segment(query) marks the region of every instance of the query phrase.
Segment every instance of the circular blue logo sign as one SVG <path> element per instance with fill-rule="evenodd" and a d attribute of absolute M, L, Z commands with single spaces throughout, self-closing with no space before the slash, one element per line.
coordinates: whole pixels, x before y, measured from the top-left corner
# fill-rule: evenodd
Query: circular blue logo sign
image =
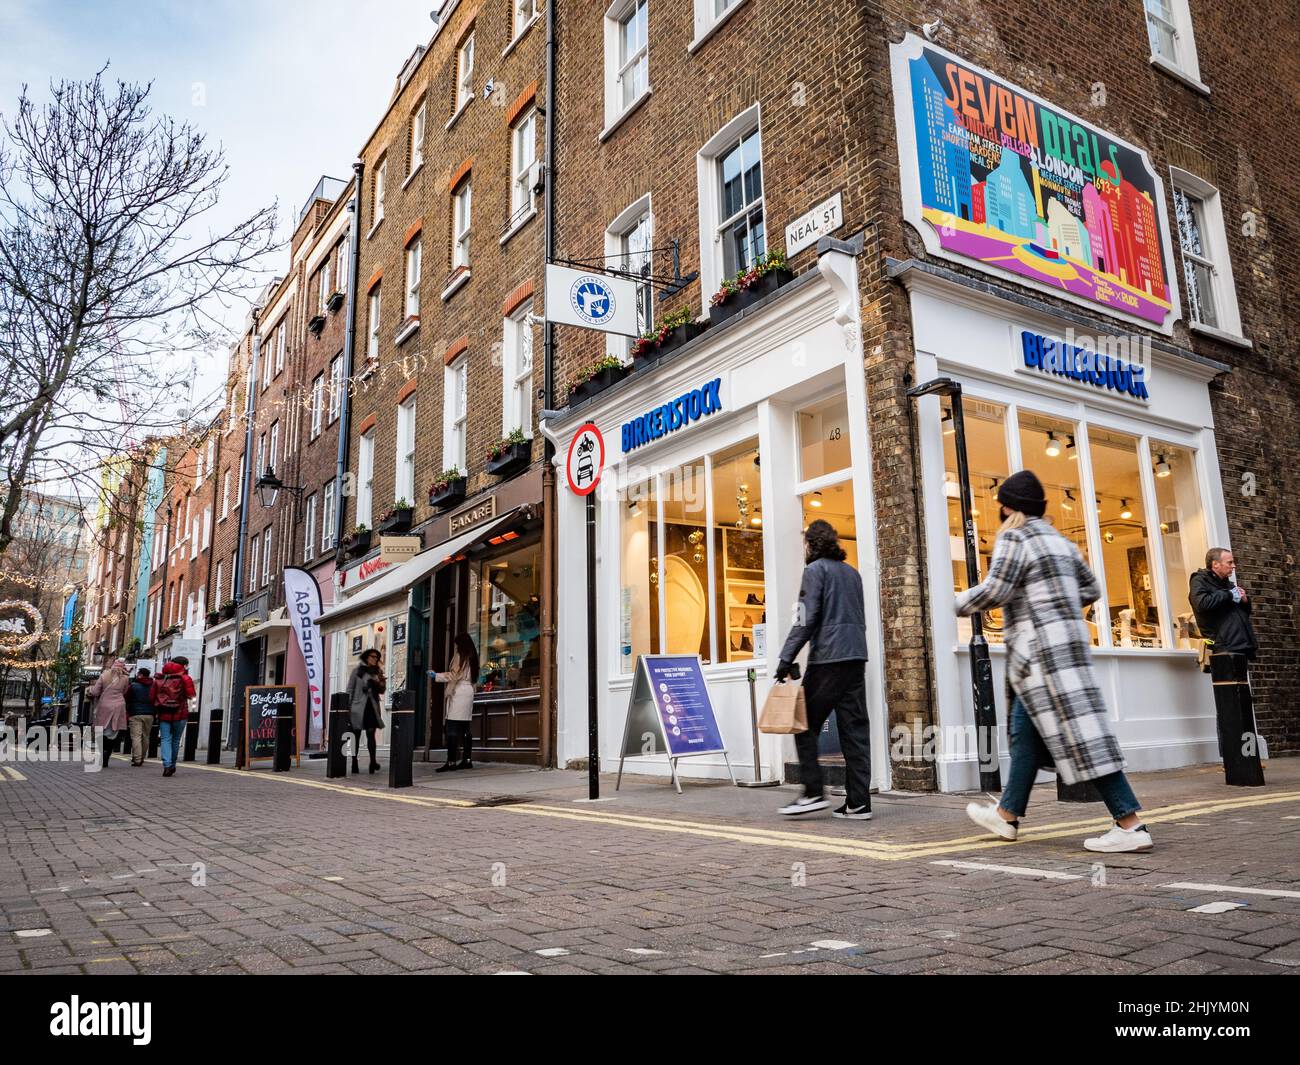
<path fill-rule="evenodd" d="M 593 325 L 602 325 L 608 323 L 614 315 L 616 303 L 612 288 L 602 278 L 592 275 L 586 275 L 577 279 L 572 285 L 569 296 L 571 305 L 576 314 L 585 321 Z"/>

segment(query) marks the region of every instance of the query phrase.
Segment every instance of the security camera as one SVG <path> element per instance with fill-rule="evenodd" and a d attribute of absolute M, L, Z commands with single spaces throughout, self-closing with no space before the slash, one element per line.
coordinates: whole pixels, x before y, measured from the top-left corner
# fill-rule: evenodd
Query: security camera
<path fill-rule="evenodd" d="M 494 79 L 489 78 L 483 88 L 483 99 L 490 99 L 495 89 Z"/>
<path fill-rule="evenodd" d="M 922 28 L 922 32 L 926 39 L 932 42 L 935 41 L 939 32 L 943 27 L 943 23 L 942 18 L 937 18 L 932 22 L 923 24 Z"/>

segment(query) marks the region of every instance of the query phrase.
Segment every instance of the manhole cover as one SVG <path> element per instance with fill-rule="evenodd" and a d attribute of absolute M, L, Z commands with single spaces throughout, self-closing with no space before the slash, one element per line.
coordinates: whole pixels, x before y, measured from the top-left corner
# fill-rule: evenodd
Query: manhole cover
<path fill-rule="evenodd" d="M 497 807 L 501 806 L 528 803 L 532 799 L 525 797 L 505 795 L 478 798 L 471 803 L 475 807 Z"/>

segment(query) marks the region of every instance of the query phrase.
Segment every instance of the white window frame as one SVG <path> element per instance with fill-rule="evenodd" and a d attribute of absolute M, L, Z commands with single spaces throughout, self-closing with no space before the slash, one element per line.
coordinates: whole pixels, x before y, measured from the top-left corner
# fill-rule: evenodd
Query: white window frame
<path fill-rule="evenodd" d="M 277 374 L 283 370 L 285 359 L 286 347 L 287 313 L 281 320 L 276 329 L 275 352 L 275 373 Z"/>
<path fill-rule="evenodd" d="M 420 105 L 413 114 L 411 119 L 410 134 L 408 179 L 413 176 L 424 164 L 424 150 L 423 143 L 426 135 L 427 117 L 427 99 L 421 101 Z"/>
<path fill-rule="evenodd" d="M 1175 232 L 1179 238 L 1179 252 L 1184 260 L 1190 259 L 1207 267 L 1211 275 L 1211 297 L 1218 320 L 1217 327 L 1192 320 L 1190 308 L 1190 293 L 1184 292 L 1188 302 L 1188 323 L 1192 330 L 1240 343 L 1247 343 L 1242 335 L 1242 328 L 1220 191 L 1216 187 L 1189 172 L 1171 166 L 1170 172 L 1173 188 L 1199 201 L 1201 205 L 1202 238 L 1208 254 L 1197 255 L 1183 250 L 1175 212 L 1173 223 Z M 1185 272 L 1180 279 L 1186 289 Z"/>
<path fill-rule="evenodd" d="M 648 245 L 653 249 L 655 229 L 651 194 L 647 194 L 628 206 L 610 223 L 605 232 L 605 248 L 606 262 L 616 263 L 618 268 L 630 272 L 632 264 L 627 253 L 627 238 L 645 221 L 648 227 Z M 633 339 L 613 334 L 606 334 L 606 354 L 626 360 L 631 348 Z M 644 289 L 647 302 L 645 316 L 639 319 L 639 323 L 648 328 L 653 321 L 654 309 L 653 286 L 648 284 Z M 650 256 L 650 269 L 653 270 L 653 252 Z"/>
<path fill-rule="evenodd" d="M 274 470 L 278 465 L 279 425 L 278 421 L 271 425 L 268 459 L 268 464 L 270 468 Z"/>
<path fill-rule="evenodd" d="M 405 257 L 406 273 L 405 306 L 405 315 L 408 320 L 418 318 L 420 313 L 420 283 L 422 264 L 422 237 L 417 236 L 406 249 Z"/>
<path fill-rule="evenodd" d="M 328 422 L 332 424 L 340 415 L 343 384 L 343 366 L 341 354 L 330 361 L 330 382 L 328 402 Z"/>
<path fill-rule="evenodd" d="M 743 4 L 746 0 L 694 0 L 694 38 L 687 50 L 693 52 L 697 49 L 723 25 Z"/>
<path fill-rule="evenodd" d="M 373 528 L 373 491 L 375 432 L 373 427 L 366 432 L 361 434 L 359 439 L 356 508 L 356 526 L 364 525 L 368 528 Z"/>
<path fill-rule="evenodd" d="M 267 526 L 263 536 L 262 549 L 262 576 L 261 583 L 263 587 L 268 585 L 270 578 L 270 568 L 273 540 L 273 526 Z"/>
<path fill-rule="evenodd" d="M 512 39 L 518 39 L 538 17 L 538 0 L 513 0 L 513 27 Z"/>
<path fill-rule="evenodd" d="M 465 474 L 467 467 L 466 449 L 467 435 L 468 356 L 466 352 L 444 368 L 444 420 L 443 469 L 455 467 Z M 462 400 L 464 409 L 458 411 Z"/>
<path fill-rule="evenodd" d="M 191 519 L 190 528 L 190 560 L 196 559 L 199 553 L 200 519 L 197 515 Z"/>
<path fill-rule="evenodd" d="M 256 534 L 251 538 L 250 549 L 250 554 L 249 579 L 247 591 L 251 593 L 256 591 L 258 586 L 257 579 L 257 572 L 259 556 L 260 542 L 260 536 Z"/>
<path fill-rule="evenodd" d="M 372 361 L 377 361 L 379 356 L 379 344 L 380 334 L 382 285 L 377 284 L 371 291 L 368 298 L 368 321 L 367 360 Z"/>
<path fill-rule="evenodd" d="M 350 268 L 348 260 L 350 249 L 350 237 L 345 235 L 337 248 L 336 263 L 337 284 L 340 292 L 344 293 L 348 292 Z"/>
<path fill-rule="evenodd" d="M 534 365 L 530 364 L 525 373 L 522 356 L 525 345 L 533 353 L 533 326 L 527 321 L 532 311 L 532 301 L 528 299 L 503 320 L 502 373 L 503 379 L 502 430 L 503 439 L 516 428 L 521 428 L 528 439 L 534 435 L 532 425 Z"/>
<path fill-rule="evenodd" d="M 1140 0 L 1150 49 L 1150 62 L 1155 66 L 1187 82 L 1200 91 L 1208 93 L 1209 89 L 1200 79 L 1199 63 L 1190 9 L 1189 0 L 1166 0 L 1168 7 L 1168 16 L 1152 10 L 1151 0 Z M 1157 46 L 1153 23 L 1168 30 L 1172 38 L 1173 55 L 1167 55 Z"/>
<path fill-rule="evenodd" d="M 318 274 L 318 313 L 324 317 L 328 311 L 328 299 L 331 292 L 331 259 L 327 255 L 321 262 Z"/>
<path fill-rule="evenodd" d="M 529 106 L 511 128 L 511 223 L 516 222 L 536 207 L 530 174 L 533 166 L 537 161 L 537 135 L 536 122 L 537 112 L 535 106 Z"/>
<path fill-rule="evenodd" d="M 416 414 L 416 396 L 413 394 L 397 406 L 394 489 L 393 502 L 404 499 L 409 503 L 413 502 L 415 495 Z"/>
<path fill-rule="evenodd" d="M 235 498 L 234 509 L 238 509 L 242 506 L 244 486 L 245 486 L 247 469 L 246 464 L 247 456 L 242 452 L 240 458 L 239 474 L 236 486 L 236 494 Z"/>
<path fill-rule="evenodd" d="M 323 371 L 313 379 L 311 391 L 310 439 L 314 439 L 321 434 L 324 409 L 324 384 L 325 376 Z"/>
<path fill-rule="evenodd" d="M 206 551 L 210 548 L 211 542 L 212 520 L 213 514 L 211 505 L 204 508 L 202 530 L 202 550 Z"/>
<path fill-rule="evenodd" d="M 221 515 L 219 520 L 225 520 L 228 516 L 230 512 L 231 495 L 230 491 L 231 483 L 231 469 L 227 468 L 224 473 L 223 478 L 222 501 Z"/>
<path fill-rule="evenodd" d="M 453 269 L 469 269 L 471 264 L 472 206 L 472 178 L 467 178 L 461 185 L 453 196 Z"/>
<path fill-rule="evenodd" d="M 456 109 L 457 113 L 471 101 L 474 95 L 473 86 L 475 39 L 475 33 L 472 28 L 457 50 L 457 80 Z"/>
<path fill-rule="evenodd" d="M 305 506 L 304 523 L 305 528 L 304 539 L 304 561 L 314 560 L 316 551 L 317 512 L 318 494 L 313 493 L 307 497 Z"/>
<path fill-rule="evenodd" d="M 272 357 L 273 335 L 269 335 L 259 341 L 259 355 L 262 361 L 262 379 L 261 386 L 263 390 L 268 387 L 272 376 Z"/>
<path fill-rule="evenodd" d="M 266 434 L 264 433 L 259 436 L 258 441 L 256 462 L 254 468 L 254 481 L 260 478 L 265 470 L 266 446 Z"/>
<path fill-rule="evenodd" d="M 325 486 L 322 507 L 321 544 L 321 551 L 331 550 L 334 545 L 334 535 L 337 522 L 336 508 L 337 504 L 336 481 L 332 480 Z"/>
<path fill-rule="evenodd" d="M 755 104 L 738 114 L 721 128 L 697 153 L 697 182 L 700 210 L 701 291 L 703 301 L 707 300 L 721 285 L 723 279 L 722 230 L 724 223 L 732 220 L 721 218 L 721 161 L 733 146 L 754 130 L 758 130 L 761 167 L 763 137 L 760 105 Z M 765 229 L 766 233 L 765 197 L 760 195 L 759 202 L 763 202 Z M 747 205 L 746 210 L 752 209 L 752 205 Z"/>
<path fill-rule="evenodd" d="M 222 604 L 221 593 L 222 587 L 224 583 L 224 561 L 220 559 L 217 563 L 215 579 L 214 594 L 214 609 L 219 610 Z"/>
<path fill-rule="evenodd" d="M 607 133 L 651 91 L 648 62 L 648 0 L 615 0 L 606 11 L 604 18 L 604 126 Z M 624 26 L 643 8 L 646 13 L 646 40 L 630 57 L 623 57 Z M 643 87 L 633 96 L 625 101 L 623 89 L 624 78 L 629 75 L 635 76 L 637 69 L 643 62 L 645 67 Z"/>
<path fill-rule="evenodd" d="M 386 157 L 379 162 L 376 168 L 374 186 L 373 220 L 371 230 L 372 234 L 384 219 L 386 171 L 387 161 Z"/>

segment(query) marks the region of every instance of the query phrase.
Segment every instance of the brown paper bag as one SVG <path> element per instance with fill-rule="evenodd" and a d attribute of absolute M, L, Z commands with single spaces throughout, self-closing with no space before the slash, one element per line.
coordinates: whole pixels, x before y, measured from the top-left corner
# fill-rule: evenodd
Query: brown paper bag
<path fill-rule="evenodd" d="M 800 684 L 790 681 L 773 684 L 764 702 L 758 725 L 760 731 L 769 734 L 793 734 L 805 732 L 808 727 L 804 692 Z"/>

